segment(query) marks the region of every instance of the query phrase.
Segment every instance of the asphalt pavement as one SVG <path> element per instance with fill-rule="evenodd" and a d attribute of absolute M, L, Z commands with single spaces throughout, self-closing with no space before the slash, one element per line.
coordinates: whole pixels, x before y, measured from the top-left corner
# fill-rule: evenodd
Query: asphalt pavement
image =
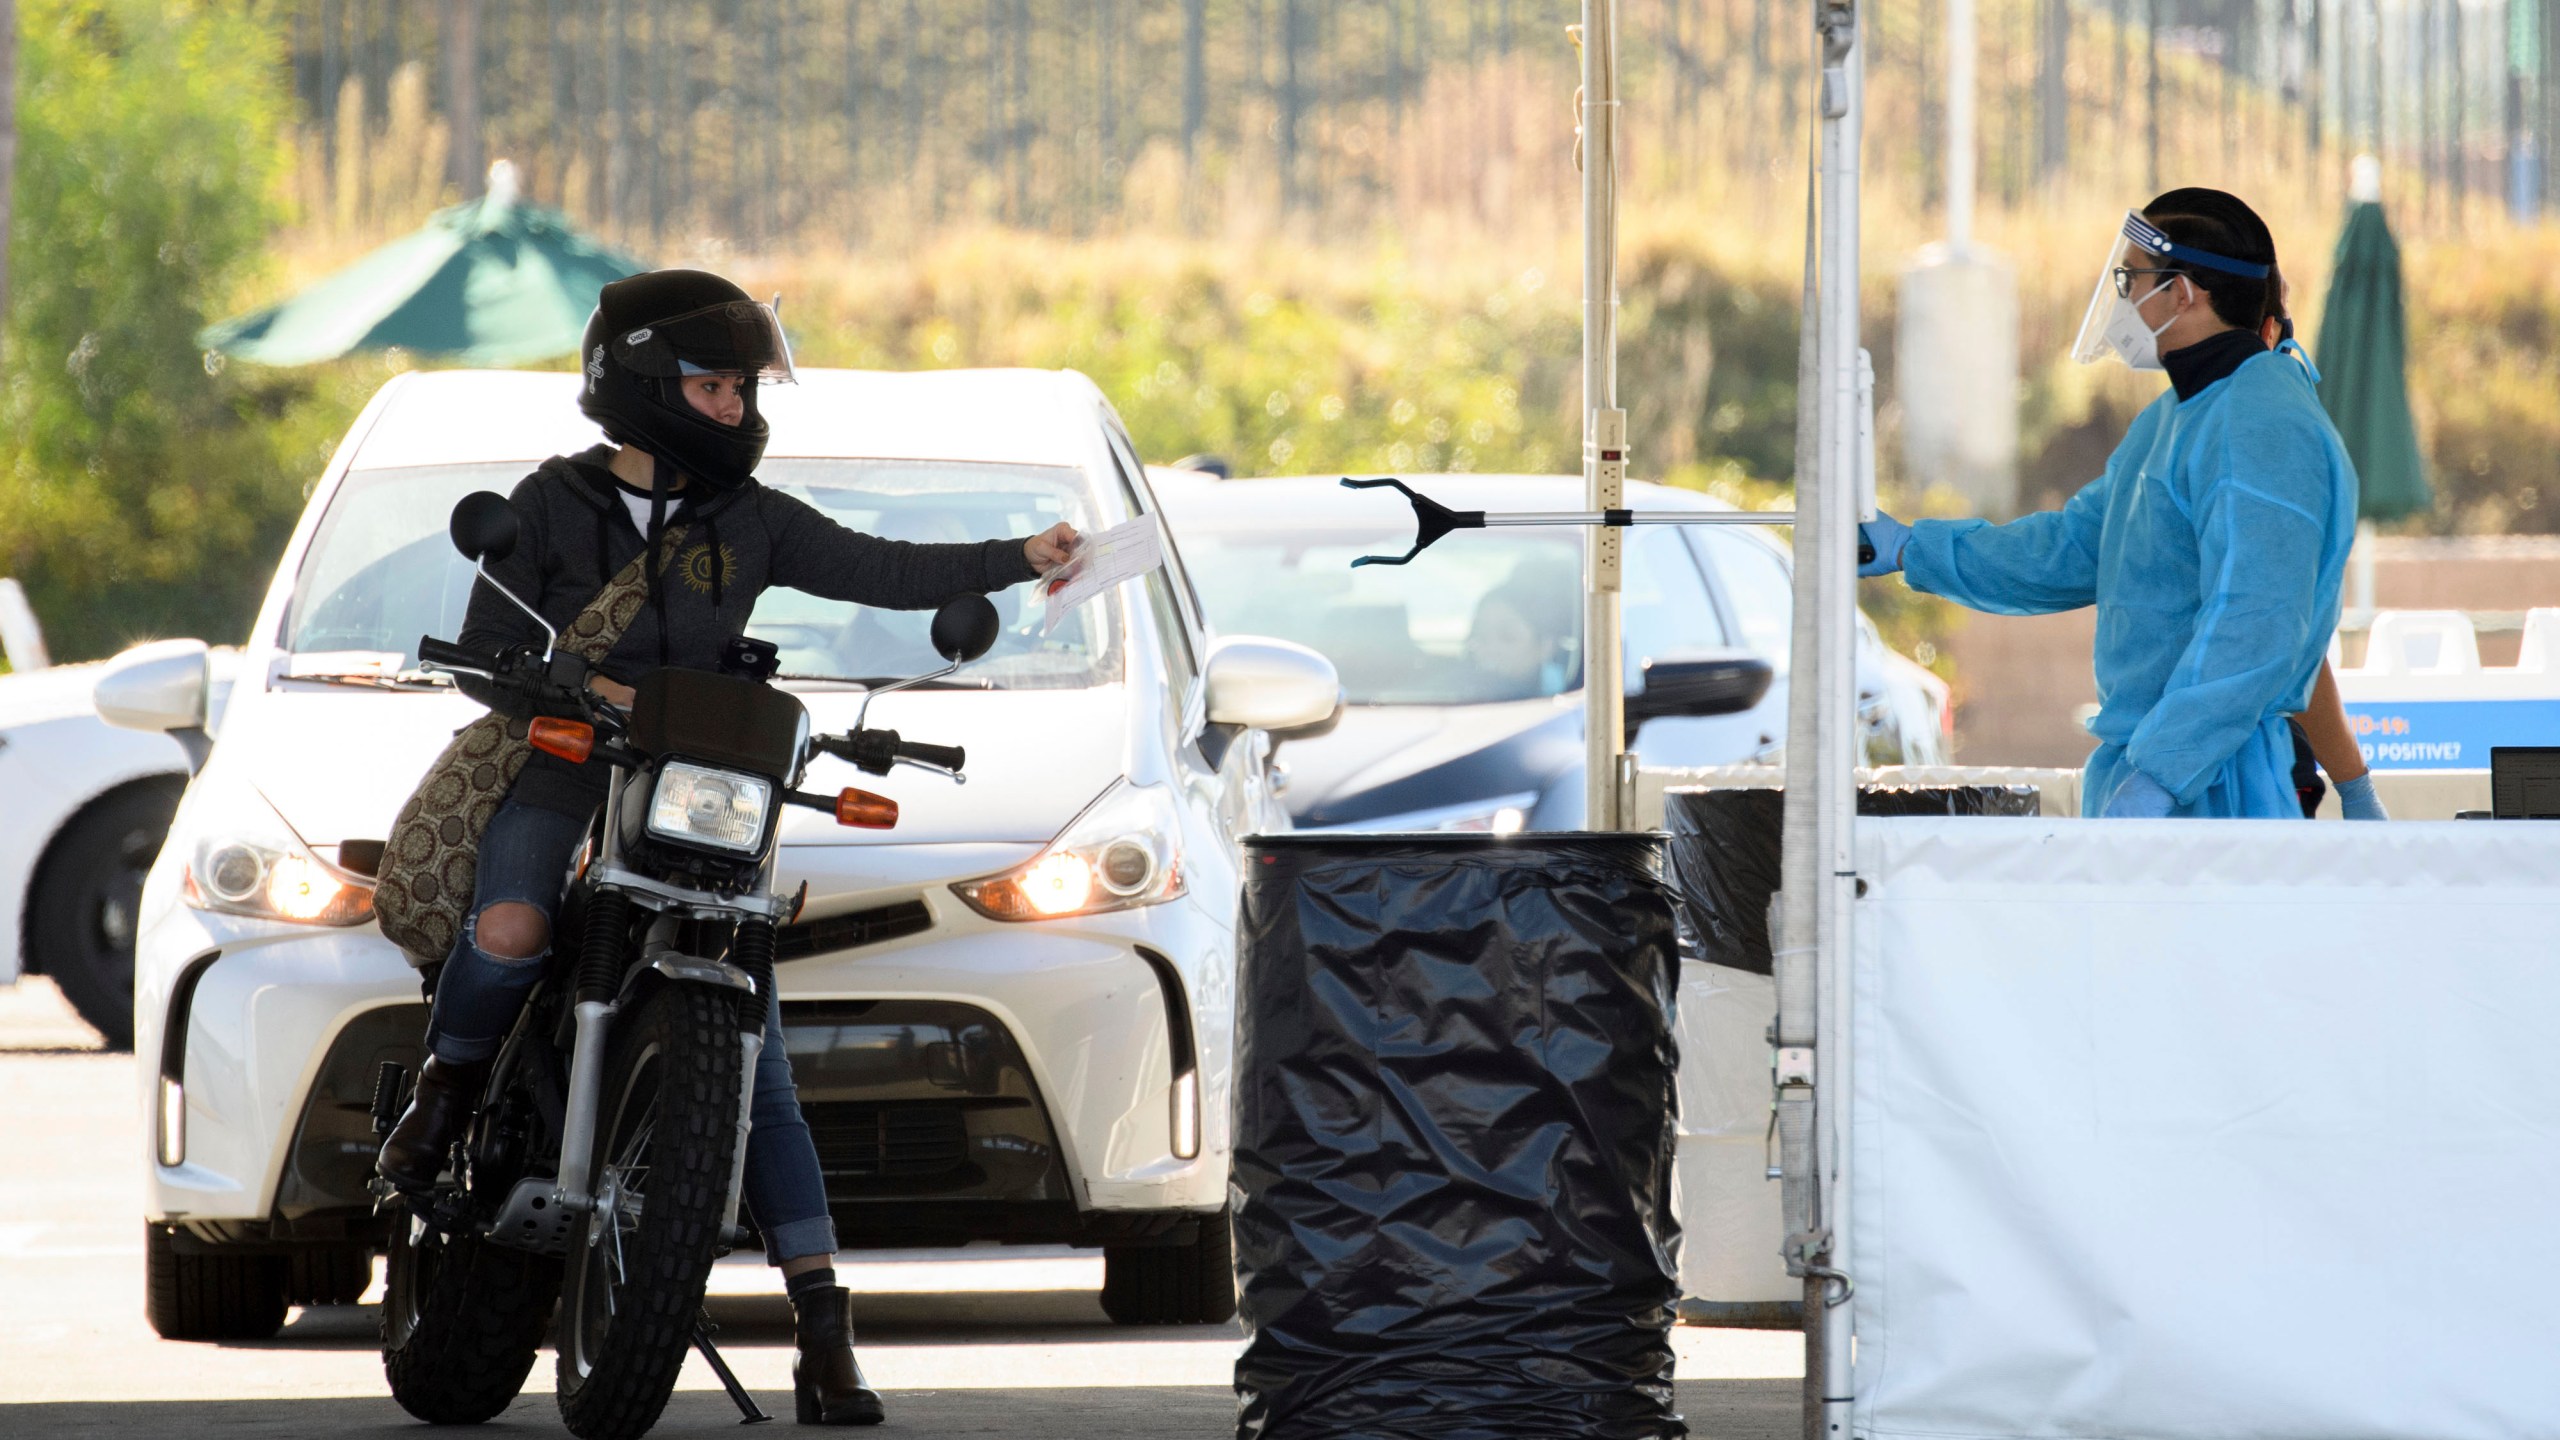
<path fill-rule="evenodd" d="M 383 1390 L 372 1305 L 298 1309 L 276 1340 L 239 1345 L 159 1341 L 143 1319 L 141 1115 L 132 1057 L 106 1054 L 43 980 L 0 991 L 0 1437 L 356 1437 L 422 1433 Z M 976 1249 L 845 1257 L 838 1268 L 853 1289 L 864 1364 L 890 1405 L 890 1423 L 873 1433 L 921 1437 L 1038 1436 L 1058 1440 L 1205 1440 L 1234 1434 L 1232 1366 L 1243 1340 L 1237 1326 L 1118 1328 L 1101 1313 L 1099 1256 L 1060 1249 Z M 1680 1402 L 1695 1435 L 1716 1440 L 1790 1440 L 1797 1435 L 1802 1349 L 1794 1335 L 1684 1328 L 1676 1332 Z M 733 1368 L 782 1423 L 789 1423 L 790 1312 L 770 1269 L 736 1256 L 716 1270 L 708 1305 Z M 699 1357 L 690 1358 L 657 1436 L 734 1434 L 738 1416 Z M 561 1436 L 546 1353 L 514 1408 L 479 1432 L 493 1436 Z"/>

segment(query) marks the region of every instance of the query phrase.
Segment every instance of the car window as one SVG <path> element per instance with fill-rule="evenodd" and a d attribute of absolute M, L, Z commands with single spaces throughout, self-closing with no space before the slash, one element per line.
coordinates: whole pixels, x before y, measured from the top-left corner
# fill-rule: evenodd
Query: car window
<path fill-rule="evenodd" d="M 1791 651 L 1793 584 L 1788 562 L 1773 545 L 1743 531 L 1725 527 L 1699 527 L 1700 540 L 1731 607 L 1739 643 L 1769 662 L 1780 677 L 1787 673 Z"/>
<path fill-rule="evenodd" d="M 1181 574 L 1183 586 L 1190 587 L 1189 576 L 1182 571 L 1177 558 L 1169 556 L 1165 565 L 1149 575 L 1146 582 L 1150 606 L 1162 635 L 1176 695 L 1186 694 L 1199 669 L 1198 646 L 1206 619 L 1193 589 L 1189 614 L 1175 597 L 1167 572 Z M 1162 527 L 1164 522 L 1130 442 L 1116 418 L 1106 409 L 1102 411 L 1103 428 L 1115 462 L 1116 476 L 1131 513 L 1155 516 Z M 1164 527 L 1164 543 L 1171 545 L 1170 527 Z"/>
<path fill-rule="evenodd" d="M 957 543 L 1036 534 L 1063 520 L 1085 530 L 1095 524 L 1097 502 L 1082 471 L 1064 467 L 913 461 L 796 459 L 768 461 L 758 475 L 764 485 L 800 499 L 850 529 L 891 539 L 930 543 Z M 781 646 L 784 673 L 900 678 L 942 666 L 930 643 L 931 611 L 878 610 L 775 587 L 761 596 L 747 631 Z M 991 594 L 1002 624 L 995 647 L 968 667 L 967 675 L 1001 689 L 1083 688 L 1120 678 L 1120 600 L 1109 593 L 1067 614 L 1051 629 L 1039 586 L 1018 585 Z"/>
<path fill-rule="evenodd" d="M 413 664 L 419 636 L 458 636 L 473 585 L 472 565 L 454 550 L 446 529 L 453 504 L 472 491 L 509 492 L 525 472 L 520 463 L 350 471 L 332 497 L 299 568 L 283 631 L 284 648 L 297 655 L 367 651 Z M 1095 513 L 1094 495 L 1080 470 L 1056 467 L 801 459 L 767 461 L 759 479 L 859 532 L 912 541 L 966 541 L 1036 533 L 1061 520 L 1088 527 Z M 762 595 L 746 630 L 780 645 L 785 672 L 863 677 L 904 677 L 940 667 L 929 641 L 931 612 L 878 610 L 777 588 Z M 1121 599 L 1107 594 L 1047 630 L 1045 607 L 1032 586 L 1017 586 L 993 595 L 1003 626 L 995 647 L 968 672 L 996 688 L 1073 688 L 1116 681 L 1120 673 Z"/>
<path fill-rule="evenodd" d="M 1639 526 L 1628 530 L 1623 574 L 1622 625 L 1626 681 L 1633 686 L 1644 661 L 1678 652 L 1720 647 L 1728 641 L 1696 563 L 1675 526 Z"/>
<path fill-rule="evenodd" d="M 1427 552 L 1409 565 L 1351 567 L 1360 555 L 1399 553 L 1411 543 L 1411 530 L 1304 529 L 1249 513 L 1185 523 L 1180 536 L 1213 622 L 1222 632 L 1266 635 L 1307 645 L 1334 662 L 1349 702 L 1356 705 L 1464 705 L 1553 697 L 1579 687 L 1581 677 L 1580 541 L 1569 533 L 1523 529 L 1476 532 Z"/>

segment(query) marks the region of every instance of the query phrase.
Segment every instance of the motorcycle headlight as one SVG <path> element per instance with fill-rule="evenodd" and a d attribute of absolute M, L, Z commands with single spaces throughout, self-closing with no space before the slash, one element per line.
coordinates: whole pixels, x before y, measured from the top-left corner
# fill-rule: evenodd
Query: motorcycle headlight
<path fill-rule="evenodd" d="M 952 885 L 955 893 L 981 915 L 1000 921 L 1021 922 L 1096 914 L 1157 904 L 1179 897 L 1187 889 L 1179 858 L 1179 817 L 1173 797 L 1165 787 L 1131 784 L 1123 779 L 1107 791 L 1034 859 L 1004 874 Z"/>
<path fill-rule="evenodd" d="M 227 786 L 215 780 L 216 794 L 190 796 L 189 814 L 206 816 L 211 825 L 187 842 L 188 863 L 181 889 L 184 902 L 195 909 L 301 924 L 352 926 L 374 918 L 375 884 L 317 857 L 255 788 L 246 784 Z"/>
<path fill-rule="evenodd" d="M 771 808 L 774 785 L 762 777 L 672 760 L 661 767 L 650 807 L 648 826 L 650 833 L 672 840 L 749 854 L 759 850 Z"/>

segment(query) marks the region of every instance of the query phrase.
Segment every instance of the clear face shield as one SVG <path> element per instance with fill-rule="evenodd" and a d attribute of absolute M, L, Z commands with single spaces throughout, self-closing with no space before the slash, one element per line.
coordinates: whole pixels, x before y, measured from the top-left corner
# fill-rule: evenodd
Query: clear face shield
<path fill-rule="evenodd" d="M 2193 279 L 2176 272 L 2191 266 L 2262 281 L 2270 272 L 2270 265 L 2236 259 L 2175 242 L 2140 213 L 2128 211 L 2100 275 L 2071 353 L 2074 360 L 2085 365 L 2115 356 L 2137 370 L 2162 370 L 2156 340 L 2169 319 L 2155 326 L 2141 318 L 2140 304 L 2161 289 L 2174 284 L 2194 285 Z"/>
<path fill-rule="evenodd" d="M 614 338 L 615 357 L 634 374 L 666 379 L 685 374 L 728 373 L 767 383 L 792 383 L 794 375 L 788 344 L 772 306 L 750 301 L 731 301 L 662 320 Z"/>
<path fill-rule="evenodd" d="M 2137 212 L 2128 212 L 2097 278 L 2096 286 L 2070 354 L 2081 365 L 2118 357 L 2134 369 L 2159 369 L 2154 330 L 2138 313 L 2138 303 L 2177 277 L 2169 265 L 2171 242 Z"/>

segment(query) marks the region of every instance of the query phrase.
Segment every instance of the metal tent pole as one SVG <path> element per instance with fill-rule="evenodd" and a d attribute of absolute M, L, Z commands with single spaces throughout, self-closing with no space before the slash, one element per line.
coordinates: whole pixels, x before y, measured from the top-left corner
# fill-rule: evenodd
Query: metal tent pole
<path fill-rule="evenodd" d="M 1788 741 L 1782 887 L 1775 903 L 1777 1018 L 1774 1074 L 1790 1271 L 1806 1278 L 1807 1374 L 1806 1435 L 1812 1440 L 1847 1440 L 1852 1389 L 1848 1297 L 1846 982 L 1853 872 L 1854 770 L 1855 538 L 1862 464 L 1859 374 L 1859 181 L 1862 74 L 1854 0 L 1819 0 L 1816 12 L 1821 81 L 1815 195 L 1810 194 L 1804 355 L 1799 359 L 1800 411 L 1796 517 L 1796 603 Z"/>
<path fill-rule="evenodd" d="M 1585 501 L 1590 512 L 1623 510 L 1627 425 L 1616 400 L 1617 268 L 1617 134 L 1618 110 L 1615 0 L 1583 0 L 1581 34 L 1581 140 L 1584 334 L 1583 377 Z M 1616 526 L 1600 525 L 1586 536 L 1586 584 L 1583 664 L 1586 711 L 1586 828 L 1597 831 L 1624 829 L 1633 817 L 1621 813 L 1624 705 L 1621 642 L 1622 539 Z"/>

